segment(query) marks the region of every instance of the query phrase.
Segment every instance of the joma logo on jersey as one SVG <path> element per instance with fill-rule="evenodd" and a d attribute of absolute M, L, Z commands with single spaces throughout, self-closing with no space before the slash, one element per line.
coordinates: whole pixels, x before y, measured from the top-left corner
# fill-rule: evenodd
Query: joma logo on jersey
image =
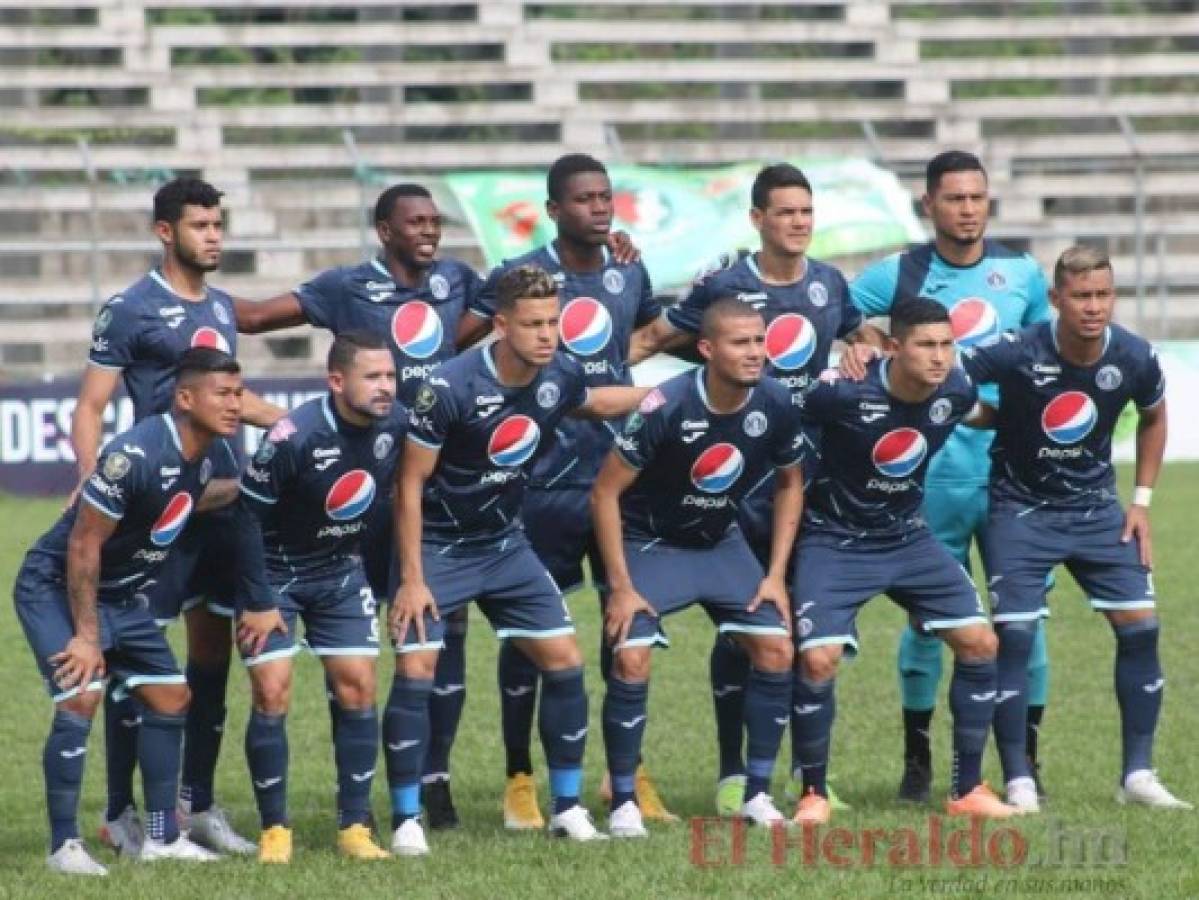
<path fill-rule="evenodd" d="M 400 306 L 394 313 L 391 324 L 393 340 L 402 353 L 415 359 L 425 359 L 437 352 L 443 341 L 443 326 L 440 318 L 430 305 L 421 301 L 413 301 Z"/>

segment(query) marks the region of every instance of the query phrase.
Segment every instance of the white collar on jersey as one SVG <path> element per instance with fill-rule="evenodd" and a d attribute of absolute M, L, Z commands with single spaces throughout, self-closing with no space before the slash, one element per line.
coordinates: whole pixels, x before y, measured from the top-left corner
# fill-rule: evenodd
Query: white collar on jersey
<path fill-rule="evenodd" d="M 755 388 L 750 388 L 743 403 L 736 409 L 729 412 L 720 412 L 714 409 L 709 402 L 704 381 L 704 375 L 707 370 L 707 366 L 698 366 L 695 370 L 695 380 L 697 389 L 701 400 L 710 413 L 714 415 L 733 415 L 745 408 L 752 398 Z"/>
<path fill-rule="evenodd" d="M 1059 320 L 1055 315 L 1048 324 L 1055 352 L 1060 356 L 1061 352 L 1059 344 L 1057 331 Z M 1105 328 L 1103 349 L 1100 358 L 1106 354 L 1111 341 L 1111 328 L 1109 326 Z"/>
<path fill-rule="evenodd" d="M 553 241 L 549 241 L 544 246 L 545 251 L 558 266 L 562 267 L 561 261 L 554 246 Z M 608 266 L 611 260 L 611 255 L 606 245 L 601 247 L 602 255 L 602 266 Z"/>
<path fill-rule="evenodd" d="M 151 269 L 148 273 L 150 278 L 171 295 L 185 302 L 202 302 L 209 299 L 209 294 L 207 285 L 205 285 L 205 292 L 204 297 L 199 300 L 190 299 L 178 294 L 170 285 L 158 269 Z"/>
<path fill-rule="evenodd" d="M 182 456 L 183 450 L 180 437 L 177 430 L 177 427 L 171 414 L 168 412 L 161 415 L 176 448 Z"/>

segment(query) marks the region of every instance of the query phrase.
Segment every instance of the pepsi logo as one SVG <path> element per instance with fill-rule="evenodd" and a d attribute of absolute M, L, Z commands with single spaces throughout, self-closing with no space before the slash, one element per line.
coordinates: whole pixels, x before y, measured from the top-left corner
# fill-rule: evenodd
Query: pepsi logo
<path fill-rule="evenodd" d="M 1090 433 L 1097 421 L 1097 409 L 1092 399 L 1084 393 L 1077 391 L 1067 391 L 1056 396 L 1046 405 L 1041 418 L 1042 429 L 1048 438 L 1058 444 L 1072 444 L 1082 440 Z"/>
<path fill-rule="evenodd" d="M 589 297 L 578 297 L 568 303 L 562 312 L 559 324 L 560 335 L 563 343 L 568 350 L 576 355 L 589 356 L 600 352 L 607 346 L 612 336 L 613 327 L 609 312 L 599 301 Z"/>
<path fill-rule="evenodd" d="M 430 305 L 421 301 L 412 301 L 399 307 L 393 315 L 391 325 L 393 339 L 397 347 L 407 356 L 417 359 L 425 359 L 436 353 L 441 346 L 443 338 L 443 326 L 440 318 Z"/>
<path fill-rule="evenodd" d="M 1000 334 L 999 316 L 994 307 L 987 300 L 977 297 L 969 297 L 958 302 L 950 309 L 950 319 L 955 341 L 961 347 L 967 348 L 977 346 Z"/>
<path fill-rule="evenodd" d="M 327 516 L 334 521 L 346 521 L 356 519 L 365 513 L 373 501 L 376 489 L 374 479 L 368 471 L 355 469 L 341 475 L 329 490 L 325 500 L 325 511 Z"/>
<path fill-rule="evenodd" d="M 229 343 L 221 332 L 211 326 L 202 326 L 193 333 L 190 344 L 191 348 L 207 348 L 219 350 L 226 353 L 231 352 Z"/>
<path fill-rule="evenodd" d="M 193 500 L 190 494 L 184 491 L 180 491 L 170 498 L 166 506 L 151 528 L 150 533 L 150 538 L 153 544 L 159 547 L 169 547 L 184 529 L 193 509 Z"/>
<path fill-rule="evenodd" d="M 885 433 L 875 444 L 872 451 L 872 460 L 875 467 L 882 475 L 891 478 L 905 478 L 912 474 L 924 460 L 927 452 L 927 443 L 922 433 L 915 428 L 898 428 Z"/>
<path fill-rule="evenodd" d="M 522 465 L 532 457 L 538 447 L 540 432 L 538 424 L 528 416 L 514 415 L 505 419 L 492 431 L 488 444 L 488 455 L 494 465 L 505 467 L 513 467 Z"/>
<path fill-rule="evenodd" d="M 738 448 L 730 443 L 717 443 L 705 449 L 692 465 L 690 474 L 693 486 L 706 493 L 713 494 L 727 492 L 741 475 L 744 468 L 744 459 Z"/>
<path fill-rule="evenodd" d="M 767 355 L 774 368 L 789 371 L 799 369 L 808 363 L 815 351 L 817 342 L 816 331 L 807 318 L 799 314 L 789 313 L 774 318 L 767 327 L 765 346 Z"/>

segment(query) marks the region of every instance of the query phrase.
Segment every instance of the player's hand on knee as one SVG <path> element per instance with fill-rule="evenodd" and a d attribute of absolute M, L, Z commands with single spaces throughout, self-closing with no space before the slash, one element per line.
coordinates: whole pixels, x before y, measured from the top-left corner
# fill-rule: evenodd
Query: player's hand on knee
<path fill-rule="evenodd" d="M 878 349 L 870 345 L 862 343 L 854 343 L 846 346 L 840 358 L 838 369 L 842 375 L 854 381 L 860 381 L 865 377 L 866 367 L 870 361 L 878 357 L 880 353 Z"/>
<path fill-rule="evenodd" d="M 1138 544 L 1140 561 L 1143 566 L 1152 567 L 1151 534 L 1148 512 L 1148 508 L 1134 504 L 1129 506 L 1125 518 L 1121 540 L 1124 544 L 1135 538 Z"/>
<path fill-rule="evenodd" d="M 790 611 L 790 600 L 784 579 L 767 575 L 761 582 L 755 595 L 750 601 L 747 607 L 747 611 L 754 612 L 764 603 L 773 604 L 777 609 L 788 632 L 791 632 Z"/>
<path fill-rule="evenodd" d="M 614 589 L 610 594 L 605 608 L 605 634 L 613 647 L 618 647 L 626 641 L 636 614 L 640 612 L 656 618 L 657 613 L 643 597 L 632 588 Z"/>
<path fill-rule="evenodd" d="M 427 585 L 423 582 L 404 582 L 398 590 L 389 613 L 389 629 L 396 644 L 402 646 L 410 626 L 415 628 L 418 643 L 422 644 L 426 643 L 426 633 L 424 617 L 427 611 L 434 621 L 440 620 L 436 603 Z"/>
<path fill-rule="evenodd" d="M 53 676 L 55 684 L 62 690 L 68 690 L 75 687 L 84 688 L 95 679 L 103 677 L 105 670 L 104 657 L 98 642 L 87 638 L 74 635 L 62 651 L 50 657 L 50 662 L 58 666 Z"/>
<path fill-rule="evenodd" d="M 259 656 L 272 633 L 276 631 L 285 636 L 289 631 L 278 608 L 261 611 L 243 611 L 239 617 L 236 634 L 239 647 L 249 657 Z"/>

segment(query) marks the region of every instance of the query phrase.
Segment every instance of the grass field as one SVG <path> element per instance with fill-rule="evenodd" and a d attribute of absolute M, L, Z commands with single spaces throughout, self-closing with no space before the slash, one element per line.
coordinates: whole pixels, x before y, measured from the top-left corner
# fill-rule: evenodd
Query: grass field
<path fill-rule="evenodd" d="M 799 849 L 775 866 L 769 835 L 750 834 L 742 865 L 698 866 L 692 862 L 692 826 L 655 828 L 649 841 L 572 846 L 536 835 L 506 835 L 498 812 L 504 767 L 494 684 L 495 643 L 481 616 L 474 615 L 469 647 L 470 692 L 454 761 L 455 795 L 466 826 L 456 834 L 432 836 L 433 855 L 425 860 L 349 865 L 334 854 L 333 774 L 320 672 L 314 658 L 300 658 L 291 717 L 291 808 L 298 852 L 291 867 L 264 869 L 252 861 L 229 861 L 200 868 L 170 864 L 142 867 L 99 854 L 113 868 L 105 882 L 64 881 L 44 868 L 45 840 L 40 755 L 51 711 L 9 602 L 0 604 L 0 740 L 6 760 L 0 793 L 0 897 L 491 897 L 581 897 L 809 896 L 850 898 L 937 895 L 1199 897 L 1199 814 L 1125 809 L 1111 799 L 1119 764 L 1118 722 L 1111 677 L 1114 642 L 1104 621 L 1087 610 L 1074 584 L 1064 577 L 1053 597 L 1049 636 L 1053 667 L 1050 705 L 1043 728 L 1043 759 L 1050 802 L 1041 816 L 1017 823 L 1030 858 L 1071 857 L 1071 841 L 1060 835 L 1107 830 L 1110 866 L 1064 864 L 960 867 L 950 864 L 898 867 L 888 863 L 886 842 L 869 865 L 861 848 L 841 855 L 853 864 L 840 868 L 825 859 L 806 865 Z M 933 809 L 917 810 L 895 804 L 901 741 L 893 651 L 902 616 L 883 599 L 869 605 L 860 624 L 863 654 L 841 674 L 833 766 L 836 787 L 855 808 L 833 821 L 855 833 L 915 828 L 924 846 Z M 1199 464 L 1168 467 L 1157 489 L 1153 516 L 1167 692 L 1156 762 L 1168 786 L 1185 798 L 1199 800 L 1199 762 L 1194 737 L 1199 730 L 1195 527 L 1199 498 Z M 645 756 L 671 806 L 686 818 L 710 814 L 716 755 L 706 671 L 711 632 L 706 616 L 694 610 L 669 621 L 673 648 L 657 656 Z M 218 775 L 218 797 L 243 832 L 255 833 L 256 821 L 242 749 L 247 703 L 246 681 L 239 667 L 233 676 L 225 748 Z M 0 500 L 0 582 L 10 588 L 25 547 L 55 518 L 59 503 L 4 498 Z M 601 691 L 594 664 L 597 623 L 595 598 L 588 592 L 571 600 L 589 659 L 592 723 L 587 762 L 588 803 L 602 813 L 593 795 L 603 760 L 598 719 Z M 86 835 L 92 845 L 103 797 L 102 729 L 98 723 L 92 739 L 82 812 Z M 936 790 L 944 793 L 948 767 L 948 715 L 937 716 Z M 708 859 L 729 859 L 729 833 L 712 829 Z M 385 784 L 376 780 L 375 815 L 387 822 Z M 1015 845 L 1010 834 L 995 839 L 1008 861 Z M 390 656 L 381 659 L 381 685 L 390 685 Z M 993 785 L 1000 777 L 991 752 L 986 772 Z"/>

